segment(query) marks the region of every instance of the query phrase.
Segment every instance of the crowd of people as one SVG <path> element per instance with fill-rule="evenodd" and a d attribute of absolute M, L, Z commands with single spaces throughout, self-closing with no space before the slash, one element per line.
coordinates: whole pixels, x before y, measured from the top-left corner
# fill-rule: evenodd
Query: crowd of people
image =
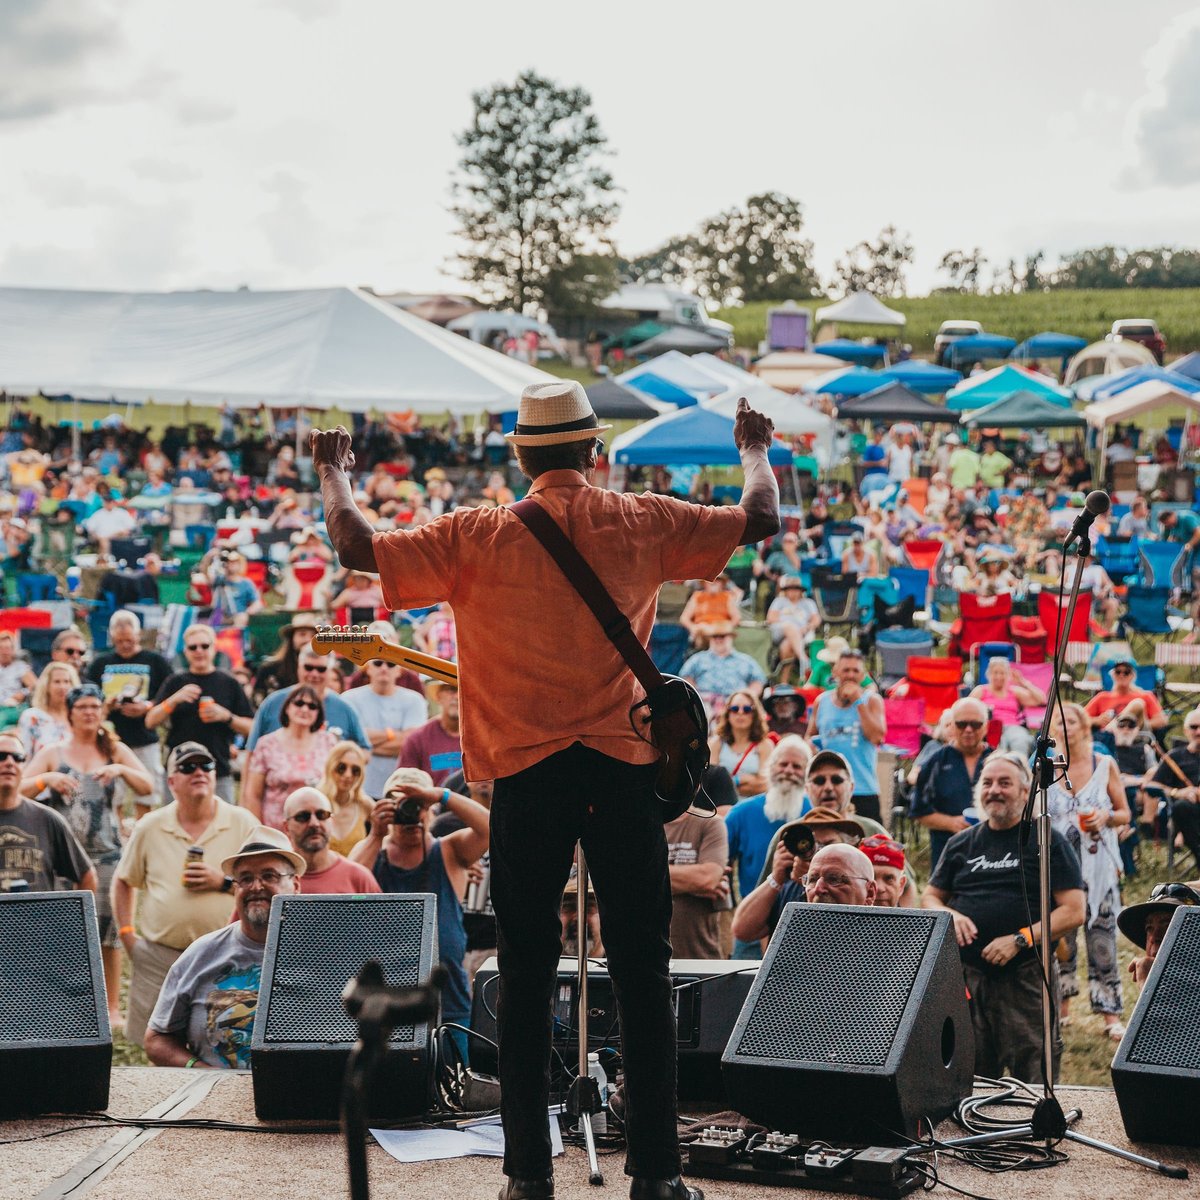
<path fill-rule="evenodd" d="M 456 661 L 460 633 L 450 604 L 389 611 L 378 575 L 339 562 L 324 527 L 312 469 L 285 419 L 267 436 L 260 417 L 225 412 L 218 430 L 172 430 L 158 440 L 116 426 L 100 431 L 76 458 L 67 433 L 18 417 L 0 459 L 0 522 L 7 579 L 60 572 L 54 603 L 80 604 L 38 670 L 12 633 L 0 628 L 0 825 L 0 888 L 74 886 L 95 890 L 111 1022 L 160 1065 L 245 1067 L 271 897 L 292 892 L 434 892 L 438 898 L 438 950 L 447 972 L 443 1019 L 469 1026 L 473 972 L 498 944 L 488 896 L 492 781 L 463 778 L 457 687 L 377 657 L 361 667 L 312 646 L 320 624 L 357 619 L 381 639 Z M 848 450 L 858 481 L 824 482 L 776 535 L 736 552 L 715 579 L 689 581 L 681 610 L 659 614 L 689 645 L 678 668 L 710 705 L 710 768 L 706 783 L 720 819 L 684 815 L 666 826 L 674 956 L 759 958 L 787 902 L 878 905 L 950 911 L 971 993 L 980 1072 L 1041 1079 L 1038 945 L 1047 945 L 1065 1022 L 1078 989 L 1077 930 L 1084 929 L 1089 1003 L 1111 1038 L 1123 1035 L 1118 930 L 1144 947 L 1137 978 L 1155 954 L 1163 905 L 1130 919 L 1120 900 L 1138 830 L 1156 832 L 1165 809 L 1185 848 L 1200 860 L 1200 709 L 1184 717 L 1184 746 L 1170 746 L 1170 717 L 1153 693 L 1137 688 L 1133 657 L 1111 657 L 1112 684 L 1086 704 L 1061 704 L 1053 732 L 1070 765 L 1051 790 L 1053 910 L 1050 930 L 1027 921 L 1021 884 L 1037 895 L 1036 856 L 1017 853 L 1015 825 L 1028 790 L 1032 736 L 1025 713 L 1046 707 L 1048 692 L 1005 656 L 992 657 L 900 766 L 898 804 L 887 764 L 886 688 L 859 620 L 836 637 L 817 604 L 814 565 L 855 581 L 886 580 L 913 541 L 943 544 L 929 589 L 934 628 L 939 600 L 966 592 L 1027 598 L 1062 568 L 1061 542 L 1093 480 L 1084 458 L 1037 441 L 919 434 L 878 430 Z M 506 505 L 521 487 L 494 422 L 469 439 L 453 426 L 422 430 L 364 421 L 355 432 L 354 506 L 376 532 L 419 527 L 454 509 Z M 1187 555 L 1200 546 L 1200 517 L 1136 500 L 1097 522 L 1099 536 L 1171 540 Z M 1095 639 L 1117 633 L 1125 581 L 1092 564 L 1087 583 Z M 287 611 L 273 652 L 254 655 L 256 617 Z M 162 621 L 173 559 L 180 559 L 184 622 Z M 108 571 L 84 608 L 70 572 L 82 564 Z M 1172 600 L 1183 605 L 1192 591 L 1189 559 Z M 603 919 L 586 935 L 602 954 Z M 527 712 L 512 719 L 537 721 L 536 685 Z M 122 953 L 130 975 L 122 1009 Z"/>

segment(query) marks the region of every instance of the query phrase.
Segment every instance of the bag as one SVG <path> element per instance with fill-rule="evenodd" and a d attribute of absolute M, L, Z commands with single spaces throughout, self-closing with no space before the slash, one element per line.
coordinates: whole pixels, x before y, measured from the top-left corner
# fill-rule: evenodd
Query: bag
<path fill-rule="evenodd" d="M 679 677 L 662 675 L 597 576 L 549 514 L 535 500 L 525 499 L 509 507 L 548 552 L 592 612 L 645 691 L 646 697 L 632 706 L 628 717 L 636 734 L 659 750 L 660 762 L 655 784 L 664 824 L 689 811 L 698 816 L 711 817 L 717 812 L 712 802 L 700 789 L 710 760 L 707 736 L 707 717 L 700 695 L 692 685 Z"/>

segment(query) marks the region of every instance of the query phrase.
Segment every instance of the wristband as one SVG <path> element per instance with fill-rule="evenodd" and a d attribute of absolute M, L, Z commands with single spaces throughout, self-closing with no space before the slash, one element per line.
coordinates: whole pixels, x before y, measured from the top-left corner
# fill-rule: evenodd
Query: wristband
<path fill-rule="evenodd" d="M 163 707 L 168 716 L 172 713 L 175 707 L 175 703 L 173 699 L 168 699 L 163 702 Z"/>
<path fill-rule="evenodd" d="M 185 1068 L 194 1068 L 199 1060 L 196 1056 L 191 1056 L 185 1064 Z"/>
<path fill-rule="evenodd" d="M 44 778 L 42 775 L 38 775 L 33 781 L 36 791 L 39 792 L 43 791 L 45 787 Z"/>
<path fill-rule="evenodd" d="M 451 791 L 447 786 L 442 789 L 441 801 L 442 807 L 448 806 L 449 800 L 451 795 Z"/>
<path fill-rule="evenodd" d="M 780 883 L 775 879 L 774 875 L 769 875 L 766 881 L 768 885 L 772 890 L 779 891 L 781 887 Z"/>
<path fill-rule="evenodd" d="M 390 728 L 385 728 L 385 734 L 386 740 L 390 742 L 394 740 L 396 735 L 394 729 Z"/>
<path fill-rule="evenodd" d="M 128 934 L 135 934 L 136 932 L 135 926 L 131 925 L 126 925 L 118 928 L 118 935 L 122 937 Z"/>
<path fill-rule="evenodd" d="M 1034 939 L 1031 927 L 1024 927 L 1019 932 L 1028 942 L 1031 947 L 1034 943 Z"/>

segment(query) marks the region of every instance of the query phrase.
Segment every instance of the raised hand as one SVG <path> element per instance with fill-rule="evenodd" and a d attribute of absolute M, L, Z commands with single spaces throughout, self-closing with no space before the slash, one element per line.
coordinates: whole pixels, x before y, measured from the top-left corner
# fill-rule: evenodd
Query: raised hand
<path fill-rule="evenodd" d="M 310 434 L 310 448 L 314 470 L 320 470 L 324 465 L 346 473 L 353 469 L 355 462 L 350 433 L 340 425 L 332 430 L 312 430 Z"/>
<path fill-rule="evenodd" d="M 764 415 L 751 408 L 746 398 L 742 397 L 738 402 L 734 425 L 734 440 L 739 450 L 754 448 L 767 449 L 771 444 L 774 431 L 773 422 Z"/>

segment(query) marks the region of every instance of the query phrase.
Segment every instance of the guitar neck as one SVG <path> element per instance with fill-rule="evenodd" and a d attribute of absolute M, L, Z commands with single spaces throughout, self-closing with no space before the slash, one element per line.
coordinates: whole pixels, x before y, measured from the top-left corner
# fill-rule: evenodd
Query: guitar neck
<path fill-rule="evenodd" d="M 433 678 L 458 685 L 458 671 L 456 663 L 404 647 L 385 643 L 377 649 L 376 656 L 406 667 Z"/>

